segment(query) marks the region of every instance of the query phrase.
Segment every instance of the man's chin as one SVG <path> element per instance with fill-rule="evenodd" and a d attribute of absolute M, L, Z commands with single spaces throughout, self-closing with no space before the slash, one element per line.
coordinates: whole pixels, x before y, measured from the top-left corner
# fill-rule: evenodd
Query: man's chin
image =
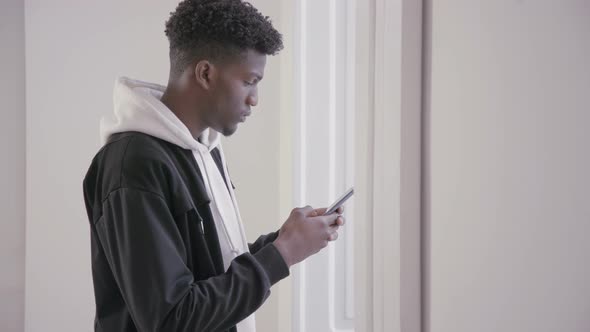
<path fill-rule="evenodd" d="M 227 137 L 233 135 L 237 130 L 238 125 L 234 125 L 232 126 L 224 127 L 223 130 L 220 131 L 222 134 L 223 135 Z"/>

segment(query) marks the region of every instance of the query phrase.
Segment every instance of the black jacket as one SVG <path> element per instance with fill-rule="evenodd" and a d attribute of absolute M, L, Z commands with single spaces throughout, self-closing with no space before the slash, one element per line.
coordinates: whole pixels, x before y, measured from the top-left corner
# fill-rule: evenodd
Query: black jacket
<path fill-rule="evenodd" d="M 215 226 L 202 176 L 191 151 L 142 133 L 128 132 L 111 136 L 108 143 L 96 154 L 83 182 L 84 197 L 91 230 L 92 269 L 96 304 L 95 331 L 235 331 L 235 325 L 255 311 L 269 295 L 271 286 L 289 274 L 289 270 L 278 250 L 271 242 L 276 239 L 278 232 L 262 236 L 250 246 L 250 253 L 243 254 L 234 259 L 228 271 L 224 272 L 221 252 Z"/>

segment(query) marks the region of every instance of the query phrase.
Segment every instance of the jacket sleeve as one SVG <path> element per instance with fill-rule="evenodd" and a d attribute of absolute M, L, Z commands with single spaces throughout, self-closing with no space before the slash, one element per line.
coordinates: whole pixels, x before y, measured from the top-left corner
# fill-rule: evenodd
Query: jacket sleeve
<path fill-rule="evenodd" d="M 196 282 L 192 273 L 187 267 L 185 249 L 173 217 L 164 199 L 157 194 L 136 189 L 121 188 L 109 194 L 102 206 L 103 215 L 95 224 L 96 230 L 110 267 L 134 322 L 140 331 L 216 331 L 229 329 L 255 311 L 269 295 L 271 286 L 288 275 L 289 271 L 276 247 L 269 245 L 253 254 L 246 253 L 235 258 L 226 273 Z"/>
<path fill-rule="evenodd" d="M 278 231 L 264 235 L 262 235 L 253 243 L 249 243 L 249 250 L 251 254 L 254 254 L 264 247 L 268 244 L 272 243 L 278 237 L 279 231 Z"/>

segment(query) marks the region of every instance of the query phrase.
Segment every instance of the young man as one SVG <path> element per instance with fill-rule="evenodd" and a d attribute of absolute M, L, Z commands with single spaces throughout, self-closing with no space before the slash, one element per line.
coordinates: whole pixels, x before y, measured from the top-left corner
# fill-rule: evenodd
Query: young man
<path fill-rule="evenodd" d="M 271 286 L 289 275 L 289 267 L 317 252 L 337 238 L 337 228 L 343 224 L 342 211 L 323 217 L 325 209 L 295 208 L 279 231 L 262 236 L 251 244 L 247 243 L 237 203 L 220 142 L 220 135 L 232 135 L 258 102 L 257 84 L 262 79 L 267 55 L 275 55 L 282 47 L 281 35 L 272 27 L 270 21 L 249 4 L 238 0 L 187 0 L 180 3 L 166 24 L 166 33 L 170 42 L 170 78 L 166 87 L 124 78 L 118 79 L 114 93 L 115 111 L 113 117 L 101 122 L 101 135 L 104 145 L 93 160 L 84 181 L 84 196 L 91 229 L 92 268 L 96 303 L 95 331 L 255 331 L 254 313 L 269 295 Z"/>

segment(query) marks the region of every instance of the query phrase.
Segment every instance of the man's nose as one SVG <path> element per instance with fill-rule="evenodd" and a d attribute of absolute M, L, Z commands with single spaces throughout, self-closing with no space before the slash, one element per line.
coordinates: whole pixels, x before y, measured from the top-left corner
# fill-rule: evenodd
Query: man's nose
<path fill-rule="evenodd" d="M 254 93 L 249 96 L 247 101 L 248 105 L 252 106 L 252 107 L 256 106 L 258 102 L 258 98 L 257 93 Z"/>

